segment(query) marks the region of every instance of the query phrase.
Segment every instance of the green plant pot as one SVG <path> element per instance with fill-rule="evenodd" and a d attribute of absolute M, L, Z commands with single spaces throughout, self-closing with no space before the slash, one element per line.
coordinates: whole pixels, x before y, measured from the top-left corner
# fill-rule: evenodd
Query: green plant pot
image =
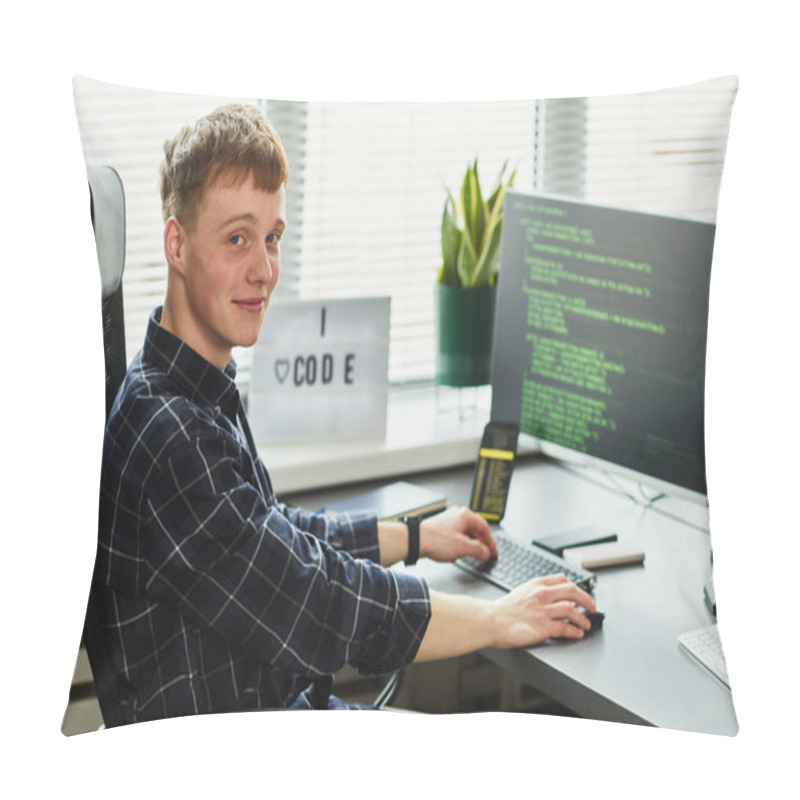
<path fill-rule="evenodd" d="M 490 383 L 496 290 L 496 285 L 468 288 L 453 287 L 437 284 L 438 338 L 436 384 L 457 387 L 484 385 Z"/>

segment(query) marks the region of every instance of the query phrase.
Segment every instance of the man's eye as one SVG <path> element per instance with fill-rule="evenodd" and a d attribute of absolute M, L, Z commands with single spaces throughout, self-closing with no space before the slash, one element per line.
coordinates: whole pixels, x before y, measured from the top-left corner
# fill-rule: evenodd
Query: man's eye
<path fill-rule="evenodd" d="M 229 238 L 229 242 L 234 245 L 238 245 L 243 244 L 244 240 L 242 236 L 237 233 Z"/>
<path fill-rule="evenodd" d="M 281 237 L 279 233 L 274 233 L 266 236 L 266 244 L 274 244 L 279 242 Z"/>

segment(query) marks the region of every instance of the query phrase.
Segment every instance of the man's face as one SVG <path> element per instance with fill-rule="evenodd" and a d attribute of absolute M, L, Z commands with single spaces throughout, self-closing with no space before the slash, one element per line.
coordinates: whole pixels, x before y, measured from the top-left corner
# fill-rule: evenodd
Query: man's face
<path fill-rule="evenodd" d="M 280 239 L 285 229 L 285 189 L 269 193 L 256 188 L 251 175 L 241 182 L 231 183 L 230 177 L 223 176 L 205 190 L 197 212 L 194 230 L 188 231 L 175 221 L 168 222 L 165 237 L 167 253 L 173 252 L 178 256 L 170 261 L 183 278 L 185 303 L 172 311 L 171 326 L 176 334 L 213 364 L 221 368 L 229 361 L 232 347 L 253 345 L 257 340 L 268 303 L 279 276 Z"/>

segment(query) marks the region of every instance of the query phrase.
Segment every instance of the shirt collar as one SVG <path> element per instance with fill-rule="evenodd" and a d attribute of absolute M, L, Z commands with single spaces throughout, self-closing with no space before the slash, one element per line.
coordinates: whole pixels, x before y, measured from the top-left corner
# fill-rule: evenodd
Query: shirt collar
<path fill-rule="evenodd" d="M 236 364 L 232 357 L 223 371 L 206 360 L 188 345 L 161 325 L 162 306 L 151 312 L 148 324 L 143 351 L 145 359 L 164 370 L 178 385 L 187 396 L 194 400 L 200 400 L 212 406 L 219 406 L 231 419 L 235 419 L 239 401 L 239 395 L 235 384 Z"/>

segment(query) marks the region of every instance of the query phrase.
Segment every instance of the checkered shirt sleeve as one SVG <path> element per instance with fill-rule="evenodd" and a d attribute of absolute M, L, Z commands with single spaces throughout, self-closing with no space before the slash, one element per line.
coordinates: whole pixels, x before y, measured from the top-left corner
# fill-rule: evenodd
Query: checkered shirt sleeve
<path fill-rule="evenodd" d="M 367 672 L 383 673 L 413 659 L 428 621 L 429 601 L 425 582 L 381 568 L 370 559 L 377 558 L 374 518 L 342 517 L 332 520 L 280 505 L 269 506 L 260 492 L 240 473 L 241 459 L 236 447 L 224 436 L 195 437 L 175 449 L 147 482 L 145 527 L 148 545 L 141 550 L 147 567 L 141 575 L 147 595 L 174 603 L 233 643 L 278 667 L 311 677 L 332 673 L 348 662 Z"/>

